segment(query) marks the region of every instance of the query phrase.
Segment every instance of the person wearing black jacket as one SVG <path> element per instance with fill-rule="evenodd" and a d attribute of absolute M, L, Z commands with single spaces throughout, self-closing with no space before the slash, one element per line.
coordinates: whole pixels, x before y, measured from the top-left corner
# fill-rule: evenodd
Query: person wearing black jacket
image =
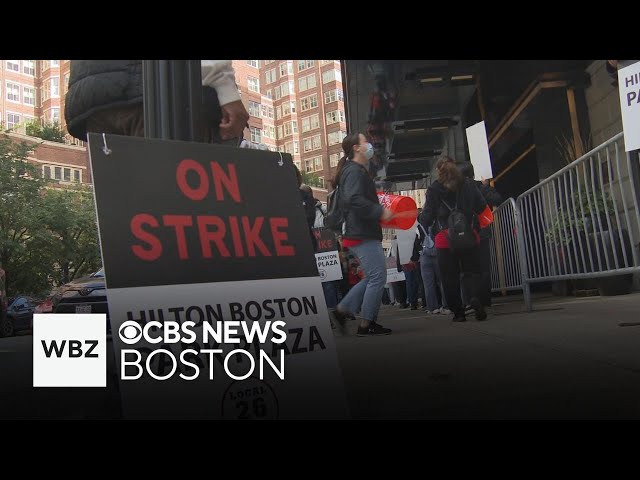
<path fill-rule="evenodd" d="M 426 231 L 434 223 L 435 242 L 438 264 L 442 278 L 445 296 L 449 307 L 454 313 L 454 321 L 466 321 L 466 316 L 460 293 L 460 276 L 461 270 L 465 285 L 472 294 L 471 303 L 478 321 L 486 319 L 486 313 L 479 298 L 480 294 L 481 265 L 478 245 L 480 242 L 478 216 L 488 205 L 473 181 L 465 178 L 451 157 L 442 156 L 436 164 L 438 179 L 428 187 L 424 207 L 418 220 Z M 450 207 L 460 209 L 473 229 L 476 240 L 476 247 L 455 250 L 450 248 L 447 227 L 451 212 Z"/>
<path fill-rule="evenodd" d="M 492 229 L 488 227 L 480 229 L 480 245 L 479 245 L 482 274 L 481 282 L 482 286 L 480 297 L 482 304 L 486 307 L 491 306 L 491 277 L 490 248 Z M 482 181 L 475 181 L 475 183 L 489 207 L 493 209 L 501 205 L 503 201 L 502 197 L 498 191 L 490 185 L 486 179 Z M 465 177 L 473 180 L 475 176 L 473 164 L 468 162 L 461 166 L 461 171 Z M 463 297 L 465 296 L 463 291 Z"/>
<path fill-rule="evenodd" d="M 80 140 L 85 141 L 88 132 L 144 137 L 144 129 L 142 60 L 72 60 L 70 64 L 70 73 L 69 86 L 65 98 L 65 117 L 69 133 Z M 230 60 L 201 60 L 203 95 L 202 113 L 203 117 L 203 135 L 205 143 L 212 143 L 241 137 L 248 120 L 249 116 L 240 98 L 236 82 L 234 69 Z"/>
<path fill-rule="evenodd" d="M 358 259 L 366 276 L 355 285 L 336 307 L 335 317 L 342 324 L 347 314 L 353 314 L 361 310 L 362 318 L 356 336 L 387 335 L 391 333 L 391 329 L 385 328 L 378 324 L 377 320 L 387 276 L 386 262 L 382 245 L 382 229 L 379 221 L 390 221 L 393 217 L 391 211 L 383 207 L 379 202 L 374 182 L 369 175 L 367 168 L 374 152 L 373 148 L 363 134 L 355 133 L 344 138 L 342 144 L 344 155 L 338 164 L 336 176 L 332 183 L 334 188 L 338 188 L 339 205 L 344 213 L 343 238 L 343 246 L 348 247 Z"/>

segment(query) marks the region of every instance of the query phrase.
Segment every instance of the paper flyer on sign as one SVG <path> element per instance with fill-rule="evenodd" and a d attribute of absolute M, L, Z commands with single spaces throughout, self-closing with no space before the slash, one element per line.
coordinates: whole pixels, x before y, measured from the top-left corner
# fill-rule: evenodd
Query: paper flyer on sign
<path fill-rule="evenodd" d="M 317 244 L 316 257 L 318 272 L 322 283 L 331 281 L 340 280 L 343 278 L 342 268 L 340 260 L 336 235 L 328 227 L 313 228 L 313 233 L 316 239 Z"/>
<path fill-rule="evenodd" d="M 480 122 L 471 126 L 466 129 L 467 140 L 471 162 L 473 164 L 475 175 L 475 180 L 488 179 L 493 178 L 493 174 L 489 149 L 486 132 L 485 121 Z"/>

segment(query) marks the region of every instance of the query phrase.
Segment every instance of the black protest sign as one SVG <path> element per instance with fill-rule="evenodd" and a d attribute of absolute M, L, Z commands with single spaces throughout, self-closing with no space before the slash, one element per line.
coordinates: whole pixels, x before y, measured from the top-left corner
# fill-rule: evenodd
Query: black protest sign
<path fill-rule="evenodd" d="M 109 288 L 314 276 L 313 252 L 290 155 L 266 151 L 202 144 L 106 135 L 109 154 L 104 153 L 102 135 L 90 134 L 90 155 L 105 268 Z"/>
<path fill-rule="evenodd" d="M 103 135 L 89 134 L 89 146 L 109 304 L 109 308 L 124 417 L 144 419 L 285 418 L 343 418 L 347 411 L 331 329 L 291 156 L 272 152 L 204 144 L 105 135 L 108 154 L 103 149 Z M 278 343 L 266 334 L 262 339 L 250 333 L 280 322 L 283 336 Z M 208 336 L 212 329 L 222 329 L 229 328 L 223 338 Z M 179 329 L 184 335 L 172 336 Z"/>
<path fill-rule="evenodd" d="M 323 227 L 319 228 L 313 228 L 313 234 L 317 241 L 317 246 L 316 253 L 320 253 L 334 251 L 338 251 L 338 245 L 337 238 L 334 232 L 329 229 L 330 228 Z"/>

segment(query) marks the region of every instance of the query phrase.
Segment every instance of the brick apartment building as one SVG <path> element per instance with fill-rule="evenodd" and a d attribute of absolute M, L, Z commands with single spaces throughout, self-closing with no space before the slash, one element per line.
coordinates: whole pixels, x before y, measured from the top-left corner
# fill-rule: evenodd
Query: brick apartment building
<path fill-rule="evenodd" d="M 314 190 L 317 199 L 326 200 L 327 186 L 334 174 L 341 155 L 341 143 L 346 133 L 343 91 L 340 62 L 336 60 L 233 60 L 234 67 L 242 98 L 250 115 L 250 135 L 252 141 L 265 144 L 272 150 L 290 153 L 299 170 L 318 176 L 318 184 Z"/>
<path fill-rule="evenodd" d="M 70 60 L 0 60 L 0 121 L 5 129 L 13 129 L 36 119 L 44 123 L 58 122 L 65 128 L 64 115 L 64 97 L 68 86 L 70 66 Z M 67 142 L 74 143 L 70 136 Z"/>
<path fill-rule="evenodd" d="M 316 175 L 318 183 L 314 188 L 316 199 L 326 200 L 326 186 L 334 174 L 341 152 L 341 142 L 346 134 L 343 92 L 340 62 L 335 60 L 234 60 L 233 64 L 241 97 L 250 115 L 249 126 L 244 138 L 253 142 L 266 145 L 270 150 L 291 153 L 299 170 Z M 0 118 L 4 129 L 11 129 L 19 137 L 25 134 L 24 124 L 36 119 L 46 122 L 59 122 L 65 131 L 64 98 L 68 87 L 70 60 L 1 60 L 0 65 Z M 37 148 L 37 158 L 32 159 L 43 167 L 43 174 L 62 182 L 79 178 L 83 183 L 91 182 L 85 145 L 68 134 L 65 139 L 68 148 L 61 144 L 46 142 Z M 78 156 L 84 152 L 84 163 L 78 164 Z"/>

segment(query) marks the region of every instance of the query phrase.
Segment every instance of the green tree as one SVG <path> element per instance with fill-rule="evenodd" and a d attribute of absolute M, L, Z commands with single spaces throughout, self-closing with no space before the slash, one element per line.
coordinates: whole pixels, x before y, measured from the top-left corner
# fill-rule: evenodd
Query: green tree
<path fill-rule="evenodd" d="M 89 187 L 80 185 L 65 189 L 48 189 L 44 196 L 43 221 L 47 228 L 47 236 L 44 243 L 50 245 L 49 255 L 52 266 L 52 274 L 54 278 L 54 283 L 66 283 L 98 269 L 101 263 L 93 194 Z"/>
<path fill-rule="evenodd" d="M 27 155 L 33 147 L 25 142 L 15 144 L 7 135 L 0 135 L 0 265 L 7 273 L 7 291 L 17 293 L 21 292 L 32 293 L 43 286 L 40 278 L 30 278 L 33 264 L 36 260 L 38 252 L 32 250 L 31 243 L 39 237 L 44 227 L 40 221 L 40 210 L 42 206 L 42 198 L 41 193 L 45 182 L 40 177 L 38 169 L 27 162 Z"/>
<path fill-rule="evenodd" d="M 314 187 L 324 188 L 323 187 L 322 183 L 318 175 L 314 173 L 302 172 L 301 171 L 302 178 L 302 182 L 307 185 Z"/>
<path fill-rule="evenodd" d="M 100 255 L 93 197 L 91 189 L 85 186 L 79 185 L 64 189 L 54 187 L 55 183 L 40 177 L 39 170 L 27 162 L 26 158 L 33 146 L 25 143 L 15 143 L 5 135 L 0 137 L 0 266 L 6 271 L 7 295 L 24 294 L 40 295 L 48 292 L 51 288 L 98 269 L 100 265 Z"/>
<path fill-rule="evenodd" d="M 26 124 L 26 133 L 27 135 L 40 138 L 44 140 L 61 143 L 65 142 L 64 136 L 65 138 L 64 132 L 58 122 L 41 124 L 38 120 L 35 120 Z"/>

